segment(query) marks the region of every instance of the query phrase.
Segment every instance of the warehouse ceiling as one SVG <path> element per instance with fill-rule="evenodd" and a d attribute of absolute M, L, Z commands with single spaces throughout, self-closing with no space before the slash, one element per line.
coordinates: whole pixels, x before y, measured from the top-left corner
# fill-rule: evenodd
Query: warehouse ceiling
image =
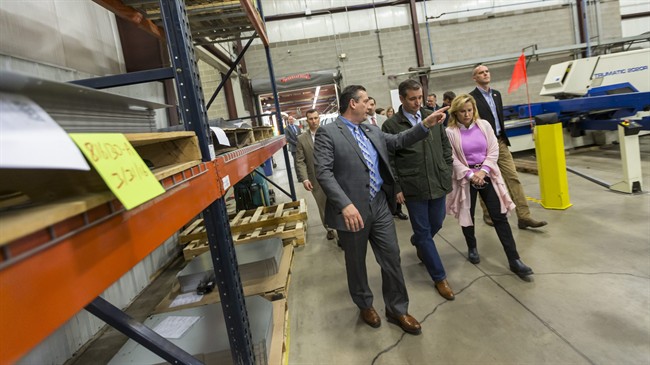
<path fill-rule="evenodd" d="M 280 108 L 281 111 L 298 118 L 305 116 L 305 112 L 313 107 L 321 114 L 325 114 L 334 112 L 338 110 L 338 105 L 336 93 L 336 88 L 334 84 L 298 89 L 278 93 Z M 260 95 L 260 102 L 263 109 L 264 113 L 275 112 L 275 107 L 273 94 L 269 93 Z M 316 103 L 313 102 L 316 97 Z"/>

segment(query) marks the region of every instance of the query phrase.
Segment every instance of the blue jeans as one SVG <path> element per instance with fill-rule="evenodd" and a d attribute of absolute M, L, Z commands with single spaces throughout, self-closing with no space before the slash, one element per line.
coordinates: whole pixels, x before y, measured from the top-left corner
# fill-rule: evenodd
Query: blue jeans
<path fill-rule="evenodd" d="M 445 206 L 446 196 L 437 199 L 423 200 L 407 200 L 406 204 L 414 234 L 411 238 L 411 243 L 417 247 L 423 257 L 426 268 L 434 282 L 438 282 L 446 279 L 446 274 L 442 263 L 434 242 L 433 238 L 441 228 L 445 217 L 446 211 Z"/>

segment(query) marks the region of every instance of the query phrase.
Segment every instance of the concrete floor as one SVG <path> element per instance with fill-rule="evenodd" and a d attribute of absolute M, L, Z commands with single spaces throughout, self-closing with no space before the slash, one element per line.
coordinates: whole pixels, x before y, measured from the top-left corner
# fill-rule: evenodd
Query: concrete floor
<path fill-rule="evenodd" d="M 307 199 L 309 210 L 308 243 L 295 251 L 289 295 L 290 335 L 289 364 L 646 364 L 650 364 L 650 194 L 631 195 L 616 193 L 576 175 L 568 174 L 572 207 L 562 211 L 546 210 L 537 203 L 530 201 L 533 217 L 549 221 L 548 226 L 538 230 L 518 230 L 515 217 L 510 220 L 521 257 L 536 272 L 530 282 L 522 281 L 508 270 L 506 257 L 493 229 L 480 222 L 476 230 L 481 263 L 474 266 L 466 260 L 466 247 L 458 221 L 449 215 L 435 241 L 457 300 L 449 302 L 439 296 L 409 241 L 411 231 L 410 222 L 396 220 L 403 270 L 410 298 L 410 313 L 422 323 L 422 335 L 406 335 L 400 328 L 385 321 L 379 268 L 371 254 L 367 258 L 370 284 L 375 294 L 375 306 L 383 320 L 381 328 L 371 328 L 359 319 L 359 312 L 348 295 L 343 254 L 333 242 L 326 239 L 312 195 L 296 184 L 297 197 Z M 622 177 L 619 148 L 610 146 L 603 149 L 567 154 L 567 165 L 610 183 L 618 182 Z M 68 363 L 73 364 L 105 364 L 127 339 L 110 329 Z M 146 318 L 146 309 L 157 303 L 178 270 L 174 264 L 139 297 L 149 299 L 149 304 L 141 305 L 138 299 L 129 311 L 139 320 Z M 642 161 L 646 191 L 650 191 L 650 136 L 641 139 Z M 521 173 L 528 197 L 539 198 L 539 184 L 537 175 Z M 282 154 L 275 155 L 278 164 L 273 180 L 289 190 Z M 278 201 L 289 201 L 279 190 L 275 189 Z"/>
<path fill-rule="evenodd" d="M 576 175 L 568 174 L 571 208 L 562 211 L 546 210 L 537 203 L 530 202 L 533 217 L 550 222 L 548 226 L 538 230 L 518 230 L 515 217 L 510 220 L 521 257 L 536 273 L 529 282 L 522 281 L 508 270 L 506 257 L 493 228 L 479 222 L 476 231 L 481 264 L 473 265 L 466 260 L 466 246 L 458 221 L 449 215 L 435 241 L 457 300 L 449 302 L 439 296 L 409 241 L 411 231 L 410 222 L 396 220 L 403 270 L 410 298 L 410 313 L 423 324 L 421 336 L 406 335 L 398 327 L 385 321 L 379 269 L 372 254 L 367 257 L 370 284 L 375 296 L 375 306 L 383 320 L 381 328 L 371 328 L 359 319 L 359 312 L 348 295 L 342 251 L 326 238 L 313 199 L 299 184 L 296 195 L 309 200 L 308 245 L 296 251 L 289 295 L 290 332 L 289 364 L 646 364 L 650 364 L 650 194 L 630 195 L 616 193 Z M 610 183 L 619 182 L 622 177 L 620 155 L 615 145 L 602 150 L 568 154 L 567 165 Z M 650 136 L 641 139 L 645 190 L 650 191 Z M 528 197 L 540 198 L 538 175 L 520 174 Z M 275 174 L 278 181 L 286 180 L 286 172 L 278 169 Z M 277 162 L 284 161 L 276 154 Z"/>

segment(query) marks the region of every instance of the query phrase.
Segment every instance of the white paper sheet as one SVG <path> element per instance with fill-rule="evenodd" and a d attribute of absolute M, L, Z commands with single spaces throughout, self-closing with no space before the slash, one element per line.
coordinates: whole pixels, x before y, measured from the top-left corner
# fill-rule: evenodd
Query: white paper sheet
<path fill-rule="evenodd" d="M 202 317 L 196 316 L 171 316 L 166 318 L 156 326 L 153 330 L 154 331 L 163 337 L 170 339 L 177 339 L 181 337 L 192 325 L 198 321 Z"/>
<path fill-rule="evenodd" d="M 91 170 L 82 154 L 64 130 L 38 105 L 26 97 L 19 95 L 4 93 L 0 93 L 0 168 L 33 168 L 58 169 Z"/>
<path fill-rule="evenodd" d="M 186 294 L 181 294 L 176 297 L 169 306 L 169 308 L 171 308 L 187 304 L 198 302 L 203 298 L 203 295 L 199 295 L 195 293 L 184 293 Z"/>
<path fill-rule="evenodd" d="M 230 144 L 228 138 L 225 133 L 221 128 L 215 127 L 210 127 L 210 128 L 216 136 L 217 140 L 220 145 L 230 146 Z"/>

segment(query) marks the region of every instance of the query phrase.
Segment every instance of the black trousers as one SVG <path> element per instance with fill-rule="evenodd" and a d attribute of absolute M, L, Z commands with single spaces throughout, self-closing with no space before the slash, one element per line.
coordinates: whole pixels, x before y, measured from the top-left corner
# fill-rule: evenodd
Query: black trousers
<path fill-rule="evenodd" d="M 500 212 L 501 209 L 499 199 L 492 183 L 488 178 L 484 179 L 488 182 L 482 189 L 478 189 L 470 184 L 470 195 L 471 199 L 470 212 L 472 218 L 472 222 L 475 223 L 475 211 L 477 196 L 479 193 L 486 206 L 489 214 L 494 224 L 494 227 L 509 261 L 519 259 L 519 255 L 516 248 L 516 244 L 509 224 L 506 215 Z M 475 225 L 461 228 L 465 237 L 468 248 L 476 248 L 477 244 L 475 234 Z"/>

